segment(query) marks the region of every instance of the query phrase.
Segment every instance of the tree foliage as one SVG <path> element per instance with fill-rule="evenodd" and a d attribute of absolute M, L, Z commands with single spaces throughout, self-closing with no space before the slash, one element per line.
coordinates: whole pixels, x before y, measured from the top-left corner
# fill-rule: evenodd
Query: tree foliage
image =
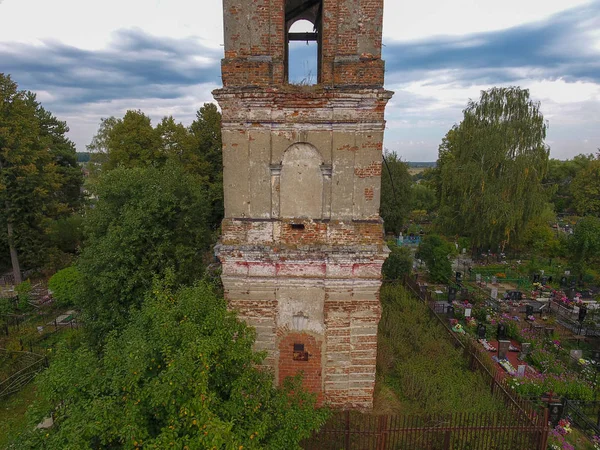
<path fill-rule="evenodd" d="M 113 327 L 123 326 L 130 308 L 139 306 L 145 291 L 150 287 L 153 276 L 163 274 L 170 269 L 174 270 L 177 283 L 190 283 L 202 277 L 205 257 L 211 242 L 211 233 L 208 221 L 209 207 L 206 187 L 198 177 L 185 172 L 178 164 L 172 162 L 161 168 L 152 167 L 128 169 L 121 167 L 105 173 L 89 188 L 99 197 L 97 203 L 87 211 L 84 224 L 86 239 L 77 266 L 84 279 L 85 289 L 80 304 L 84 311 L 88 327 L 99 338 Z"/>
<path fill-rule="evenodd" d="M 432 234 L 424 237 L 419 246 L 415 256 L 425 262 L 429 275 L 431 281 L 435 282 L 446 283 L 452 275 L 452 267 L 448 256 L 453 252 L 453 248 L 451 244 L 438 235 Z"/>
<path fill-rule="evenodd" d="M 384 225 L 386 232 L 392 232 L 397 236 L 401 231 L 405 221 L 408 216 L 411 205 L 411 178 L 409 173 L 407 164 L 400 159 L 396 154 L 386 151 L 384 155 L 384 163 L 381 180 L 381 195 L 380 214 L 384 221 Z"/>
<path fill-rule="evenodd" d="M 202 284 L 172 292 L 156 283 L 140 310 L 133 314 L 127 327 L 120 333 L 111 333 L 99 358 L 93 350 L 85 345 L 75 351 L 62 348 L 50 368 L 38 377 L 37 384 L 43 402 L 37 406 L 33 415 L 34 424 L 53 411 L 54 425 L 50 430 L 35 430 L 22 437 L 18 449 L 39 449 L 145 448 L 152 449 L 299 449 L 299 442 L 324 423 L 328 412 L 314 409 L 316 395 L 303 392 L 299 378 L 288 379 L 281 388 L 274 388 L 272 374 L 257 367 L 262 357 L 252 352 L 255 332 L 228 311 L 224 301 L 216 296 L 207 285 Z"/>
<path fill-rule="evenodd" d="M 594 160 L 594 155 L 589 155 L 580 154 L 569 160 L 565 160 L 549 159 L 548 170 L 545 178 L 544 183 L 552 187 L 552 195 L 549 201 L 554 205 L 554 209 L 557 214 L 574 213 L 574 208 L 573 201 L 574 195 L 572 183 L 579 173 L 588 166 L 590 162 Z"/>
<path fill-rule="evenodd" d="M 410 274 L 412 270 L 413 260 L 412 254 L 408 248 L 399 246 L 394 242 L 388 242 L 388 245 L 391 251 L 382 267 L 382 273 L 385 280 L 401 280 L 406 276 Z"/>
<path fill-rule="evenodd" d="M 72 306 L 80 299 L 82 286 L 82 276 L 74 265 L 58 271 L 48 280 L 48 288 L 56 302 L 61 306 Z"/>
<path fill-rule="evenodd" d="M 573 205 L 578 214 L 583 215 L 589 215 L 600 216 L 600 159 L 594 159 L 578 172 L 571 184 L 571 191 L 573 198 Z"/>
<path fill-rule="evenodd" d="M 589 265 L 596 265 L 600 260 L 600 218 L 592 216 L 588 216 L 579 220 L 575 226 L 571 237 L 568 244 L 571 262 L 575 271 L 579 274 L 583 274 Z"/>
<path fill-rule="evenodd" d="M 20 275 L 20 265 L 37 268 L 44 262 L 49 243 L 48 237 L 53 220 L 69 215 L 79 206 L 82 175 L 76 164 L 76 154 L 74 145 L 65 135 L 68 129 L 65 123 L 58 120 L 37 102 L 34 94 L 20 90 L 8 75 L 0 74 L 0 217 L 2 241 L 10 252 L 13 269 L 18 282 Z"/>
<path fill-rule="evenodd" d="M 221 115 L 214 104 L 207 103 L 197 111 L 196 118 L 188 128 L 175 121 L 172 116 L 164 117 L 156 127 L 152 126 L 151 119 L 141 111 L 127 111 L 123 118 L 103 118 L 97 133 L 88 147 L 93 153 L 95 162 L 101 164 L 103 171 L 109 171 L 119 167 L 131 168 L 140 167 L 162 167 L 168 162 L 177 162 L 187 173 L 197 176 L 199 181 L 206 187 L 210 208 L 210 223 L 212 229 L 217 229 L 220 225 L 223 215 L 222 156 L 221 129 Z"/>
<path fill-rule="evenodd" d="M 478 102 L 470 101 L 464 112 L 463 121 L 448 132 L 439 150 L 440 222 L 446 233 L 470 236 L 475 246 L 503 246 L 514 236 L 522 232 L 529 220 L 534 217 L 545 207 L 547 195 L 541 182 L 547 170 L 549 150 L 544 141 L 546 134 L 546 126 L 538 104 L 530 99 L 528 90 L 512 87 L 508 88 L 495 88 L 482 92 Z"/>

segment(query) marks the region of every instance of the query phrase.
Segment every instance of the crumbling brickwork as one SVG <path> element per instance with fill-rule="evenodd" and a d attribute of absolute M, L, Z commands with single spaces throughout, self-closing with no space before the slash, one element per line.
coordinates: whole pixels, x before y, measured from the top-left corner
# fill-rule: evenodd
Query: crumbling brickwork
<path fill-rule="evenodd" d="M 222 278 L 229 306 L 257 331 L 256 349 L 268 352 L 265 364 L 273 368 L 277 382 L 301 370 L 305 375 L 305 387 L 318 394 L 319 400 L 338 408 L 372 408 L 377 348 L 377 328 L 380 316 L 379 292 L 382 265 L 389 252 L 383 241 L 383 228 L 379 213 L 380 185 L 385 106 L 393 93 L 383 90 L 384 65 L 381 56 L 382 0 L 255 0 L 251 2 L 224 0 L 225 56 L 222 62 L 223 88 L 213 92 L 222 109 L 225 212 L 217 253 L 223 268 Z M 319 84 L 312 86 L 286 85 L 286 34 L 298 11 L 298 17 L 319 20 L 315 25 L 319 44 Z"/>

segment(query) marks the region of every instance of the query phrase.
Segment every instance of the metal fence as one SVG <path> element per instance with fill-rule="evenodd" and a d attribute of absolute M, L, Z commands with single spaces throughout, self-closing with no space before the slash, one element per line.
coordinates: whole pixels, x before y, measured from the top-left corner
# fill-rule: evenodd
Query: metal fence
<path fill-rule="evenodd" d="M 357 412 L 344 411 L 335 413 L 320 431 L 310 439 L 303 442 L 302 447 L 306 450 L 438 450 L 464 449 L 479 450 L 545 450 L 547 442 L 547 413 L 537 416 L 528 421 L 516 422 L 512 413 L 508 411 L 497 413 L 457 413 L 449 415 L 431 416 L 375 415 L 362 414 Z"/>
<path fill-rule="evenodd" d="M 27 384 L 41 371 L 48 367 L 48 362 L 46 357 L 38 354 L 27 352 L 11 352 L 0 348 L 0 357 L 4 360 L 11 360 L 11 371 L 7 376 L 3 376 L 0 382 L 0 398 L 2 398 L 19 391 Z"/>

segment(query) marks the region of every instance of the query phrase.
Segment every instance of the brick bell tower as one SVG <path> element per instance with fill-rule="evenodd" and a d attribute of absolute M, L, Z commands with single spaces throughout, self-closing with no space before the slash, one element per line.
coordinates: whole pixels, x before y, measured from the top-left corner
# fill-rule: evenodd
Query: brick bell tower
<path fill-rule="evenodd" d="M 381 283 L 381 267 L 387 255 L 379 209 L 385 105 L 393 94 L 383 89 L 384 71 L 381 50 L 383 0 L 224 0 L 225 57 L 222 61 L 223 88 L 213 92 L 222 109 L 222 127 L 225 207 L 221 241 L 217 247 L 227 302 L 257 332 L 256 349 L 268 352 L 265 364 L 272 368 L 277 381 L 303 370 L 305 387 L 318 394 L 319 400 L 334 407 L 372 409 L 375 379 L 378 323 L 380 318 L 379 290 Z M 288 84 L 289 43 L 297 40 L 317 42 L 317 84 L 311 86 Z M 314 33 L 292 33 L 289 28 L 301 18 L 314 24 Z"/>

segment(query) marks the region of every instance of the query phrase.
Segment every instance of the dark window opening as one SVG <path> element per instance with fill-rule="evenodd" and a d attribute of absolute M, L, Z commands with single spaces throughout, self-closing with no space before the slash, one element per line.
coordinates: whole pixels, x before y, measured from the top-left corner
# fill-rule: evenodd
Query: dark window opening
<path fill-rule="evenodd" d="M 304 348 L 304 344 L 302 344 L 294 343 L 293 348 L 293 360 L 296 361 L 308 361 L 308 353 Z"/>
<path fill-rule="evenodd" d="M 320 82 L 321 46 L 321 38 L 322 26 L 321 22 L 322 8 L 322 0 L 286 0 L 285 28 L 286 32 L 285 45 L 285 70 L 286 82 L 301 85 L 313 85 Z"/>
<path fill-rule="evenodd" d="M 294 230 L 303 230 L 305 229 L 305 225 L 303 224 L 291 224 L 291 228 Z"/>

